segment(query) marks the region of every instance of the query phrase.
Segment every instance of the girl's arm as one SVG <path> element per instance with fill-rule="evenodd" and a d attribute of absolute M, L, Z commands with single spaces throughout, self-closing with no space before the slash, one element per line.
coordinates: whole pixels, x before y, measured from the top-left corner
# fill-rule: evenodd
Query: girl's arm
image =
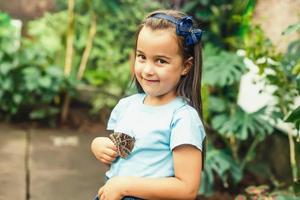
<path fill-rule="evenodd" d="M 195 147 L 190 145 L 182 145 L 177 147 L 173 150 L 173 154 L 175 177 L 159 178 L 151 178 L 129 177 L 117 177 L 113 178 L 107 182 L 107 185 L 100 189 L 99 194 L 101 195 L 106 188 L 108 193 L 112 192 L 111 188 L 117 188 L 122 196 L 132 196 L 141 198 L 146 199 L 195 199 L 200 185 L 201 173 L 202 162 L 201 157 L 201 151 Z"/>

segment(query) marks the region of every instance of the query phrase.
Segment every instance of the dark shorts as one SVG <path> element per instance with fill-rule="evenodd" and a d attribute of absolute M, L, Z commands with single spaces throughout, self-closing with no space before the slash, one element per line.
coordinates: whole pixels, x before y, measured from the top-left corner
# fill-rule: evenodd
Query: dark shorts
<path fill-rule="evenodd" d="M 121 200 L 141 200 L 141 199 L 133 197 L 125 197 Z M 97 197 L 99 196 L 95 197 L 95 200 L 101 200 Z"/>

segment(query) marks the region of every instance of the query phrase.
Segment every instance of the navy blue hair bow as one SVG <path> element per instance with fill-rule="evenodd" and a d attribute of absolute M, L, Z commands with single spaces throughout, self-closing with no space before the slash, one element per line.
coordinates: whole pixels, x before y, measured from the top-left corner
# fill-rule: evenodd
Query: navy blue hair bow
<path fill-rule="evenodd" d="M 190 16 L 185 16 L 177 20 L 177 19 L 172 16 L 162 13 L 158 13 L 151 16 L 152 17 L 160 19 L 164 19 L 169 21 L 175 24 L 176 26 L 176 34 L 185 38 L 185 45 L 188 46 L 194 45 L 199 41 L 201 40 L 202 32 L 202 30 L 197 28 L 194 28 L 193 25 L 192 17 Z"/>

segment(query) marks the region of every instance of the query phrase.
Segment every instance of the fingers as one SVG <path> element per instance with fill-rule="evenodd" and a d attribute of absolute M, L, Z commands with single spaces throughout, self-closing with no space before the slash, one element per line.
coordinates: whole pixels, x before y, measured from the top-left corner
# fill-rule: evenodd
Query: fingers
<path fill-rule="evenodd" d="M 107 148 L 105 149 L 104 149 L 102 153 L 96 156 L 98 158 L 96 159 L 107 161 L 109 163 L 113 162 L 116 158 L 117 156 L 118 158 L 118 153 L 115 151 L 111 149 Z"/>
<path fill-rule="evenodd" d="M 92 142 L 91 147 L 94 153 L 95 150 L 95 152 L 102 151 L 105 149 L 110 149 L 114 151 L 117 151 L 117 148 L 111 140 L 112 139 L 110 139 L 106 137 L 99 137 L 95 138 Z"/>
<path fill-rule="evenodd" d="M 112 149 L 108 148 L 107 147 L 104 151 L 104 154 L 113 158 L 116 158 L 118 155 L 117 150 Z"/>
<path fill-rule="evenodd" d="M 103 154 L 101 158 L 99 160 L 104 163 L 106 164 L 110 164 L 109 165 L 117 158 L 115 156 L 111 156 L 104 154 Z"/>
<path fill-rule="evenodd" d="M 104 186 L 102 186 L 99 190 L 98 192 L 98 196 L 100 200 L 104 200 L 105 198 L 103 194 Z"/>
<path fill-rule="evenodd" d="M 117 148 L 113 142 L 108 138 L 107 145 L 107 147 L 115 151 L 117 151 Z"/>

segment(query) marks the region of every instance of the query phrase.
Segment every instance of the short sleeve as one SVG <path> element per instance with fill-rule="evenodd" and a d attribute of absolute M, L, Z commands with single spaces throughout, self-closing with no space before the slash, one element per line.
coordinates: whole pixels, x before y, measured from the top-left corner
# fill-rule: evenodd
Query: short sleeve
<path fill-rule="evenodd" d="M 113 109 L 110 115 L 110 117 L 108 121 L 107 128 L 107 130 L 114 130 L 116 126 L 118 121 L 122 115 L 122 112 L 123 114 L 125 108 L 127 107 L 128 101 L 125 99 L 121 99 Z"/>
<path fill-rule="evenodd" d="M 175 112 L 173 118 L 171 125 L 171 129 L 170 146 L 171 150 L 178 146 L 185 144 L 193 145 L 194 146 L 202 151 L 203 147 L 203 142 L 206 134 L 202 123 L 198 115 L 197 111 L 193 108 L 189 106 L 184 106 Z"/>

